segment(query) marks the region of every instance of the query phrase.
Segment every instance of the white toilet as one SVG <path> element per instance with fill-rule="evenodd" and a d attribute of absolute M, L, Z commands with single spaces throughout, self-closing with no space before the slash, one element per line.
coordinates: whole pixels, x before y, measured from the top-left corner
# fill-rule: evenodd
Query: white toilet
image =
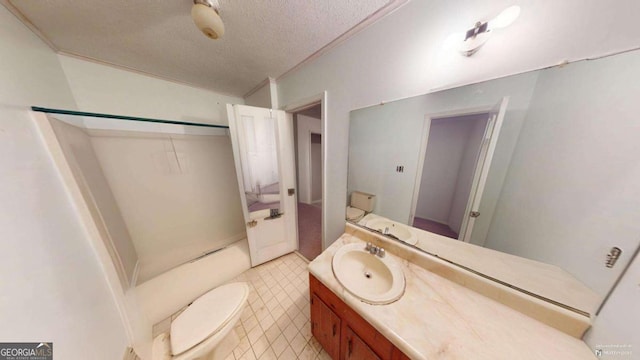
<path fill-rule="evenodd" d="M 346 213 L 346 220 L 353 222 L 357 222 L 361 220 L 365 215 L 373 211 L 375 198 L 375 195 L 357 191 L 353 191 L 350 196 L 350 206 L 347 206 Z"/>
<path fill-rule="evenodd" d="M 153 348 L 153 360 L 180 360 L 207 359 L 211 360 L 224 359 L 232 352 L 239 342 L 239 338 L 234 329 L 247 302 L 250 287 L 244 282 L 223 285 L 208 292 L 197 299 L 178 316 L 172 321 L 170 333 L 161 334 L 154 339 Z"/>

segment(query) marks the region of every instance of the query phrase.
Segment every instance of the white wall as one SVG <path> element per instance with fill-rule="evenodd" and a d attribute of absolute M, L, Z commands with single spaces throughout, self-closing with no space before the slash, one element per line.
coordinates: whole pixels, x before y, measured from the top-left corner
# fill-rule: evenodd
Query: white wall
<path fill-rule="evenodd" d="M 88 354 L 97 359 L 121 359 L 127 344 L 127 336 L 101 266 L 73 207 L 49 156 L 27 111 L 29 105 L 74 109 L 76 105 L 56 55 L 4 8 L 0 8 L 0 137 L 0 204 L 3 260 L 0 264 L 0 276 L 3 280 L 0 297 L 0 338 L 4 341 L 53 341 L 55 358 L 64 359 L 83 359 Z"/>
<path fill-rule="evenodd" d="M 140 260 L 139 284 L 204 252 L 219 248 L 246 237 L 230 138 L 226 135 L 170 135 L 150 133 L 136 133 L 120 131 L 99 132 L 91 131 L 91 142 L 104 173 L 121 211 L 130 233 Z"/>
<path fill-rule="evenodd" d="M 163 119 L 227 125 L 226 104 L 244 104 L 243 98 L 229 96 L 202 89 L 167 81 L 82 60 L 67 56 L 59 55 L 60 60 L 79 109 L 83 111 Z"/>
<path fill-rule="evenodd" d="M 435 119 L 431 121 L 423 169 L 421 179 L 415 216 L 449 225 L 449 218 L 460 174 L 463 172 L 462 163 L 470 136 L 474 126 L 475 118 L 461 117 L 451 117 L 453 118 Z"/>
<path fill-rule="evenodd" d="M 310 204 L 315 200 L 312 195 L 312 175 L 313 177 L 311 158 L 311 144 L 310 133 L 322 133 L 321 124 L 321 120 L 304 115 L 296 114 L 297 142 L 297 151 L 298 197 L 298 201 L 303 203 Z"/>
<path fill-rule="evenodd" d="M 486 247 L 560 266 L 568 271 L 601 295 L 606 293 L 638 244 L 640 231 L 640 163 L 637 158 L 640 151 L 640 104 L 637 100 L 640 89 L 640 50 L 595 61 L 580 62 L 561 68 L 547 69 L 540 74 L 526 119 L 513 158 L 487 239 Z M 616 268 L 609 269 L 604 266 L 605 256 L 614 245 L 624 250 Z M 569 256 L 578 250 L 581 256 Z"/>
<path fill-rule="evenodd" d="M 480 146 L 482 145 L 483 138 L 488 120 L 488 115 L 477 115 L 473 123 L 473 127 L 469 135 L 469 140 L 466 144 L 454 193 L 450 212 L 448 218 L 448 226 L 455 232 L 460 234 L 463 220 L 466 215 L 465 211 L 469 198 L 473 181 L 473 177 L 476 169 Z"/>
<path fill-rule="evenodd" d="M 271 79 L 266 79 L 264 84 L 261 88 L 256 89 L 249 95 L 244 97 L 244 104 L 246 105 L 272 109 L 277 107 L 277 97 L 275 81 Z"/>
<path fill-rule="evenodd" d="M 348 124 L 350 110 L 381 102 L 429 92 L 434 89 L 465 84 L 553 65 L 565 59 L 578 59 L 636 46 L 640 31 L 635 16 L 640 10 L 640 2 L 633 0 L 618 1 L 614 7 L 605 2 L 591 1 L 587 7 L 581 0 L 570 0 L 559 2 L 523 2 L 521 17 L 510 27 L 498 33 L 473 57 L 465 58 L 454 52 L 444 53 L 441 44 L 451 33 L 463 31 L 481 19 L 489 19 L 514 2 L 506 0 L 496 0 L 489 3 L 469 0 L 453 2 L 436 2 L 425 0 L 414 0 L 330 51 L 278 81 L 279 104 L 289 104 L 312 96 L 326 90 L 328 98 L 324 137 L 325 145 L 325 182 L 324 231 L 327 243 L 333 242 L 343 232 L 347 182 Z"/>
<path fill-rule="evenodd" d="M 70 168 L 87 205 L 93 209 L 92 214 L 96 214 L 94 220 L 105 231 L 103 232 L 105 244 L 117 270 L 124 290 L 134 285 L 136 268 L 138 264 L 138 256 L 127 227 L 109 185 L 94 151 L 89 135 L 83 130 L 76 127 L 51 118 L 50 123 L 59 144 L 64 154 L 65 159 Z"/>

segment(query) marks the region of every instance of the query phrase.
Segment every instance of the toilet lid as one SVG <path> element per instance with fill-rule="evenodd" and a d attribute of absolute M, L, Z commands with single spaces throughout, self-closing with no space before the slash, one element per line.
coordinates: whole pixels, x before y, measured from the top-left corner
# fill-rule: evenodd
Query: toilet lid
<path fill-rule="evenodd" d="M 227 323 L 237 312 L 241 310 L 248 297 L 249 289 L 246 283 L 232 283 L 215 288 L 197 299 L 172 322 L 170 339 L 171 343 L 171 349 L 174 356 L 180 354 L 196 345 L 200 343 L 224 327 Z"/>
<path fill-rule="evenodd" d="M 348 220 L 352 220 L 357 219 L 363 216 L 364 215 L 364 211 L 360 209 L 352 207 L 347 207 L 346 216 Z"/>

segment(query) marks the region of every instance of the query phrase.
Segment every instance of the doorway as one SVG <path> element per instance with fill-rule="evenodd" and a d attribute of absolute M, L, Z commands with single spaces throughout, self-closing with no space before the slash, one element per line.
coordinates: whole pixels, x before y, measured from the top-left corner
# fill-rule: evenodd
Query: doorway
<path fill-rule="evenodd" d="M 299 253 L 311 261 L 322 252 L 322 232 L 323 164 L 322 157 L 323 141 L 321 121 L 322 117 L 322 104 L 317 104 L 293 113 L 294 125 L 294 141 L 296 172 L 298 195 L 297 209 Z"/>
<path fill-rule="evenodd" d="M 478 169 L 479 158 L 486 134 L 490 116 L 489 112 L 462 115 L 455 115 L 431 119 L 428 127 L 427 144 L 419 182 L 415 185 L 419 187 L 412 225 L 417 228 L 455 239 L 460 239 L 463 225 L 467 210 L 475 176 Z"/>

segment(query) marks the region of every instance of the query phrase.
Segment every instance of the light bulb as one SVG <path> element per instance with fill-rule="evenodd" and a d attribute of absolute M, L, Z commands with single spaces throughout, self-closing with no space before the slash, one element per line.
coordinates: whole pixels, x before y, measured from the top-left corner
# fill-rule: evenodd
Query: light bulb
<path fill-rule="evenodd" d="M 484 32 L 478 34 L 475 36 L 469 38 L 461 43 L 459 50 L 463 55 L 469 57 L 476 53 L 488 40 L 491 36 L 491 32 Z"/>
<path fill-rule="evenodd" d="M 493 19 L 488 22 L 491 29 L 497 29 L 504 28 L 510 25 L 518 18 L 521 11 L 521 7 L 514 5 L 504 10 L 497 16 Z"/>

